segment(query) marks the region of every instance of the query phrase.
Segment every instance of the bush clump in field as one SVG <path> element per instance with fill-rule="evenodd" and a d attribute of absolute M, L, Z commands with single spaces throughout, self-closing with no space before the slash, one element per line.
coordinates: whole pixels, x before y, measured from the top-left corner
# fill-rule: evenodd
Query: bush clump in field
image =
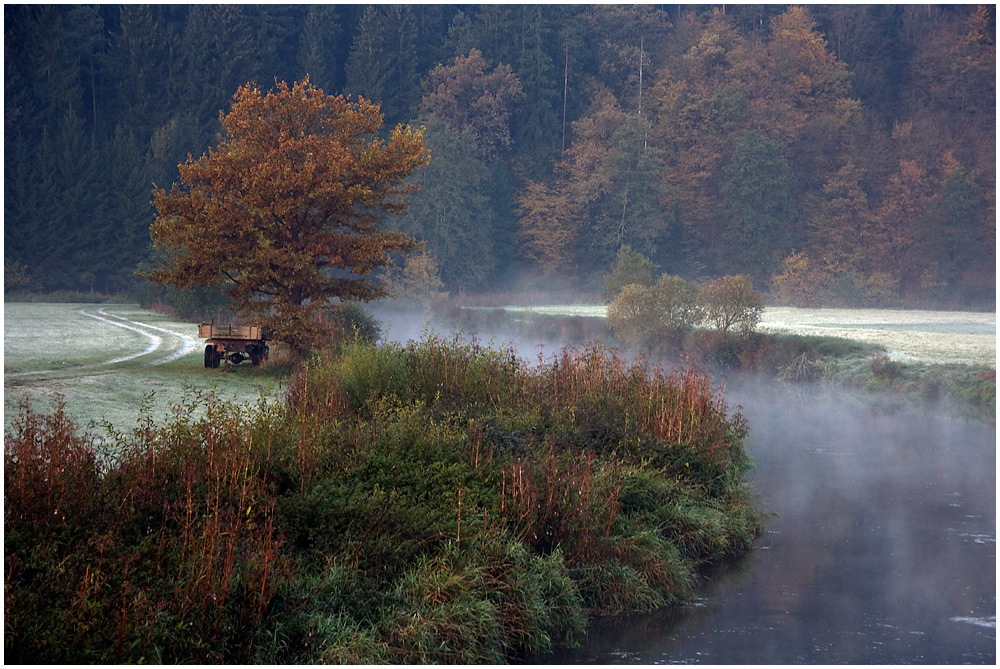
<path fill-rule="evenodd" d="M 254 421 L 232 408 L 195 395 L 196 401 L 206 400 L 214 420 L 188 421 L 183 407 L 174 423 L 153 431 L 148 424 L 120 438 L 110 451 L 99 453 L 89 435 L 79 435 L 59 404 L 50 417 L 23 406 L 12 432 L 5 437 L 5 656 L 13 662 L 240 662 L 260 626 L 267 620 L 270 604 L 287 565 L 267 474 L 267 442 L 253 439 L 266 415 L 265 407 Z"/>
<path fill-rule="evenodd" d="M 763 310 L 763 299 L 754 289 L 749 278 L 743 275 L 719 277 L 700 287 L 680 277 L 664 274 L 654 284 L 630 283 L 620 287 L 607 310 L 607 325 L 617 338 L 628 346 L 657 350 L 661 352 L 679 351 L 684 348 L 717 349 L 724 364 L 732 364 L 727 358 L 725 349 L 731 349 L 734 362 L 740 351 L 750 350 L 746 340 L 754 334 Z M 715 332 L 694 332 L 696 327 L 711 325 Z M 607 279 L 609 288 L 617 285 L 612 273 Z"/>
<path fill-rule="evenodd" d="M 650 288 L 654 283 L 654 272 L 656 268 L 653 262 L 640 253 L 634 251 L 627 245 L 623 245 L 619 250 L 610 269 L 610 273 L 604 277 L 603 283 L 604 289 L 603 296 L 606 302 L 612 302 L 625 286 L 634 284 Z"/>
<path fill-rule="evenodd" d="M 433 338 L 409 345 L 346 343 L 339 354 L 315 358 L 295 376 L 285 407 L 240 408 L 197 395 L 162 429 L 143 422 L 133 432 L 116 435 L 106 453 L 76 431 L 59 408 L 49 417 L 25 407 L 5 443 L 5 652 L 12 662 L 491 663 L 532 656 L 581 637 L 589 613 L 648 610 L 690 595 L 698 564 L 747 549 L 760 525 L 743 474 L 749 463 L 742 445 L 746 427 L 698 371 L 670 374 L 629 363 L 597 346 L 570 350 L 530 368 L 510 351 Z M 187 418 L 193 404 L 210 404 L 206 419 Z"/>
<path fill-rule="evenodd" d="M 608 309 L 607 317 L 609 326 L 618 338 L 632 346 L 648 346 L 658 343 L 679 344 L 683 339 L 703 318 L 704 310 L 699 303 L 699 288 L 679 277 L 663 274 L 654 285 L 628 284 L 621 289 Z"/>
<path fill-rule="evenodd" d="M 721 277 L 707 282 L 701 291 L 700 301 L 703 306 L 706 320 L 715 326 L 718 331 L 724 335 L 733 329 L 745 337 L 755 331 L 763 312 L 764 306 L 762 297 L 753 287 L 749 277 L 742 275 Z"/>

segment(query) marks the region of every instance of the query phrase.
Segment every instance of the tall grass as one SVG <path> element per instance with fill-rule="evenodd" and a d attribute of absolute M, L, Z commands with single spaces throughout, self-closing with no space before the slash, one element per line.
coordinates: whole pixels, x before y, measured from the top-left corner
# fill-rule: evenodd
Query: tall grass
<path fill-rule="evenodd" d="M 274 512 L 275 499 L 268 489 L 268 441 L 258 438 L 249 414 L 198 395 L 191 402 L 208 401 L 212 420 L 189 421 L 184 407 L 178 407 L 177 420 L 162 428 L 141 427 L 97 451 L 88 435 L 79 435 L 59 404 L 52 416 L 40 416 L 24 405 L 12 431 L 5 440 L 5 552 L 7 571 L 5 649 L 11 658 L 44 662 L 199 661 L 203 662 L 238 661 L 244 657 L 247 637 L 262 624 L 286 561 Z"/>
<path fill-rule="evenodd" d="M 67 420 L 60 407 L 49 417 L 25 407 L 5 442 L 6 657 L 21 662 L 493 663 L 532 656 L 580 637 L 589 613 L 648 610 L 690 595 L 698 564 L 747 549 L 759 525 L 743 473 L 749 463 L 741 444 L 746 427 L 698 371 L 667 374 L 595 346 L 566 350 L 535 367 L 524 364 L 510 351 L 432 337 L 410 345 L 349 343 L 338 353 L 314 358 L 294 377 L 285 406 L 236 407 L 195 392 L 162 428 L 142 420 L 136 429 L 104 440 L 101 452 Z M 203 420 L 188 417 L 195 406 L 209 407 Z"/>

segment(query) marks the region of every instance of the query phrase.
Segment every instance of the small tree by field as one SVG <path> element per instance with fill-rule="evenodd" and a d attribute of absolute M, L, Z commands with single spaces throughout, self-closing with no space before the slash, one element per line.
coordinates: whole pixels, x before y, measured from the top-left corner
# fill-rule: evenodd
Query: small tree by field
<path fill-rule="evenodd" d="M 703 288 L 699 300 L 705 311 L 705 316 L 724 336 L 732 328 L 736 328 L 742 336 L 752 333 L 759 322 L 764 306 L 760 294 L 755 291 L 749 278 L 744 275 L 731 275 L 709 281 Z"/>
<path fill-rule="evenodd" d="M 378 105 L 361 98 L 356 101 L 326 94 L 306 80 L 290 87 L 283 82 L 266 94 L 249 84 L 238 89 L 229 113 L 219 113 L 225 137 L 203 157 L 179 165 L 181 180 L 168 191 L 154 187 L 154 205 L 159 215 L 150 229 L 155 248 L 165 250 L 168 261 L 148 274 L 148 278 L 181 288 L 220 284 L 240 315 L 256 318 L 297 354 L 322 343 L 324 336 L 321 315 L 344 302 L 370 301 L 386 294 L 385 289 L 366 277 L 375 269 L 391 264 L 390 253 L 412 250 L 416 242 L 405 234 L 380 230 L 380 217 L 401 211 L 406 204 L 402 198 L 415 187 L 403 181 L 428 160 L 421 132 L 397 125 L 386 140 L 377 137 L 384 121 Z"/>
<path fill-rule="evenodd" d="M 828 292 L 827 286 L 830 282 L 829 273 L 825 271 L 809 258 L 805 252 L 792 252 L 783 261 L 782 272 L 772 276 L 772 283 L 773 291 L 780 303 L 803 307 L 814 307 L 819 305 L 821 296 Z"/>
<path fill-rule="evenodd" d="M 609 325 L 616 336 L 627 344 L 634 346 L 654 345 L 659 342 L 679 343 L 687 333 L 702 320 L 702 311 L 698 304 L 698 288 L 679 277 L 664 274 L 653 287 L 634 283 L 624 286 L 608 309 L 607 317 Z"/>
<path fill-rule="evenodd" d="M 606 300 L 613 301 L 625 285 L 636 284 L 647 287 L 652 286 L 655 267 L 654 263 L 641 253 L 634 251 L 627 245 L 623 245 L 619 250 L 615 260 L 612 264 L 610 273 L 604 277 L 604 295 Z"/>
<path fill-rule="evenodd" d="M 449 294 L 441 289 L 445 286 L 440 277 L 438 266 L 433 257 L 425 251 L 408 256 L 402 268 L 395 268 L 385 277 L 385 284 L 392 295 L 399 300 L 413 302 L 426 306 L 435 301 L 445 299 Z"/>

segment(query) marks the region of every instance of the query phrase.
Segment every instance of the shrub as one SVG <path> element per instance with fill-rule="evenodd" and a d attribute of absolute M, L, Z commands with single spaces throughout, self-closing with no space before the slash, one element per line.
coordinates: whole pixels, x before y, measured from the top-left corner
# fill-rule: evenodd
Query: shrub
<path fill-rule="evenodd" d="M 754 331 L 760 319 L 764 306 L 760 294 L 755 291 L 749 278 L 744 275 L 722 277 L 708 282 L 701 291 L 700 302 L 707 318 L 721 333 L 725 334 L 734 327 L 741 335 L 747 335 Z"/>
<path fill-rule="evenodd" d="M 676 276 L 662 275 L 654 286 L 647 287 L 636 284 L 625 285 L 608 309 L 607 318 L 609 326 L 619 339 L 632 346 L 646 346 L 662 343 L 677 346 L 683 339 L 684 335 L 700 322 L 703 315 L 698 303 L 698 291 L 695 286 Z"/>
<path fill-rule="evenodd" d="M 179 410 L 175 422 L 155 432 L 144 427 L 122 436 L 99 458 L 90 435 L 78 436 L 59 406 L 51 418 L 42 419 L 25 409 L 11 439 L 5 440 L 5 555 L 8 566 L 5 651 L 11 661 L 87 662 L 158 661 L 245 662 L 249 657 L 246 641 L 252 631 L 266 624 L 274 591 L 285 571 L 281 530 L 275 525 L 274 504 L 262 459 L 269 441 L 249 435 L 260 429 L 256 420 L 234 408 L 196 395 L 196 402 L 209 401 L 212 420 L 188 421 L 192 405 Z"/>
<path fill-rule="evenodd" d="M 335 338 L 340 339 L 356 339 L 366 343 L 375 343 L 381 336 L 381 326 L 378 320 L 357 302 L 345 302 L 330 316 L 336 329 Z"/>
<path fill-rule="evenodd" d="M 898 362 L 894 361 L 887 355 L 883 353 L 878 353 L 871 358 L 871 372 L 873 376 L 890 380 L 899 378 L 901 372 L 900 367 Z"/>
<path fill-rule="evenodd" d="M 385 280 L 386 287 L 393 298 L 405 302 L 414 302 L 426 307 L 432 303 L 447 299 L 448 293 L 443 291 L 444 284 L 440 278 L 440 273 L 437 263 L 425 249 L 419 253 L 407 256 L 402 269 L 396 268 L 387 273 Z"/>
<path fill-rule="evenodd" d="M 793 252 L 784 259 L 782 273 L 772 276 L 772 284 L 775 295 L 779 303 L 803 307 L 819 306 L 820 297 L 827 293 L 830 280 L 830 275 L 814 264 L 804 252 Z"/>
<path fill-rule="evenodd" d="M 729 333 L 712 330 L 711 331 L 695 332 L 687 338 L 686 349 L 697 354 L 702 361 L 728 368 L 740 368 L 743 345 L 748 340 Z"/>

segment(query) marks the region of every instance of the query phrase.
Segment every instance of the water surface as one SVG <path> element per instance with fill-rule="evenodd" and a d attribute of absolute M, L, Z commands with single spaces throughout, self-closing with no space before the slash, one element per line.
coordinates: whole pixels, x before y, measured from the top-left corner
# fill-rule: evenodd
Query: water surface
<path fill-rule="evenodd" d="M 555 663 L 700 663 L 919 664 L 996 663 L 996 484 L 996 435 L 993 427 L 928 410 L 915 412 L 837 389 L 729 379 L 726 396 L 732 408 L 739 404 L 750 425 L 748 444 L 757 466 L 750 474 L 764 508 L 775 514 L 748 556 L 731 564 L 714 567 L 695 602 L 669 611 L 599 621 L 582 647 L 545 659 Z"/>

